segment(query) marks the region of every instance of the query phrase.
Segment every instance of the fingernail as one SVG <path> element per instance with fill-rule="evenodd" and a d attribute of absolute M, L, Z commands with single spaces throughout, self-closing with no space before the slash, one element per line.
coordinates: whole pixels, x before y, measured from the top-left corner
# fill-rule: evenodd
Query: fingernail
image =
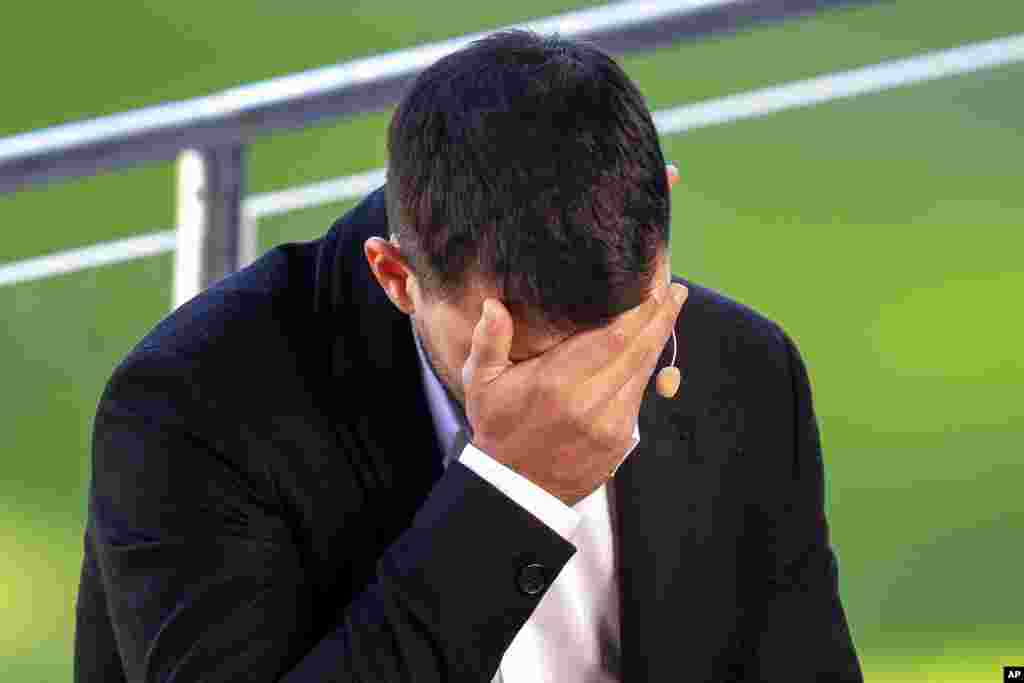
<path fill-rule="evenodd" d="M 687 289 L 682 285 L 678 283 L 674 283 L 672 286 L 672 294 L 675 301 L 680 304 L 684 302 L 688 293 Z"/>

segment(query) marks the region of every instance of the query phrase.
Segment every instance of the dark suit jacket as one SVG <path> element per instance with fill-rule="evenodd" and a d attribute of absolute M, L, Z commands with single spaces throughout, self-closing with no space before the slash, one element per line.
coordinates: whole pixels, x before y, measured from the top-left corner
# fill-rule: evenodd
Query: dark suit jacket
<path fill-rule="evenodd" d="M 551 582 L 576 549 L 458 461 L 443 471 L 408 320 L 386 297 L 366 265 L 362 245 L 370 235 L 387 235 L 383 189 L 378 189 L 315 241 L 280 246 L 183 306 L 157 325 L 117 367 L 98 404 L 93 441 L 93 468 L 77 616 L 74 678 L 81 683 L 141 682 L 490 681 L 505 651 L 544 594 L 521 590 L 520 568 L 537 562 Z M 641 442 L 615 476 L 621 573 L 622 680 L 643 681 L 862 681 L 862 676 L 837 589 L 837 566 L 824 513 L 823 463 L 807 372 L 795 345 L 774 322 L 713 291 L 676 276 L 691 290 L 677 328 L 683 384 L 675 400 L 659 398 L 650 384 L 639 417 Z M 669 343 L 658 367 L 671 360 Z"/>

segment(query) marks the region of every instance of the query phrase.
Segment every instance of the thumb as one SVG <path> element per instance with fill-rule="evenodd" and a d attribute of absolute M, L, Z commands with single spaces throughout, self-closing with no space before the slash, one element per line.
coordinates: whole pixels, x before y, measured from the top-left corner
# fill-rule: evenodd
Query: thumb
<path fill-rule="evenodd" d="M 513 330 L 513 324 L 510 316 L 498 299 L 487 299 L 484 303 L 482 315 L 474 329 L 470 354 L 463 368 L 463 384 L 467 387 L 477 382 L 490 383 L 512 364 L 509 360 Z"/>

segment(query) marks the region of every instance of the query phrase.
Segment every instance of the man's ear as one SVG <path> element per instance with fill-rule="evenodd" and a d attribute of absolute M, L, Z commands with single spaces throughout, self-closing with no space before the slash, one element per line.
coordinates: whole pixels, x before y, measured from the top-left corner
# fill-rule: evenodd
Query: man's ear
<path fill-rule="evenodd" d="M 382 288 L 397 308 L 407 315 L 415 311 L 415 302 L 410 294 L 411 280 L 414 276 L 401 254 L 395 242 L 378 237 L 371 237 L 364 244 L 364 253 L 371 271 Z"/>

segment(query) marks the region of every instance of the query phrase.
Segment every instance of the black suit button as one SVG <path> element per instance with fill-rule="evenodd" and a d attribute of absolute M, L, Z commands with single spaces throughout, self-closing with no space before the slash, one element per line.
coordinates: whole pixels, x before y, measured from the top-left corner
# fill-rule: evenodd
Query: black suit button
<path fill-rule="evenodd" d="M 533 563 L 524 566 L 519 570 L 517 581 L 520 591 L 524 594 L 530 596 L 534 596 L 542 592 L 547 585 L 546 569 L 542 564 Z"/>

